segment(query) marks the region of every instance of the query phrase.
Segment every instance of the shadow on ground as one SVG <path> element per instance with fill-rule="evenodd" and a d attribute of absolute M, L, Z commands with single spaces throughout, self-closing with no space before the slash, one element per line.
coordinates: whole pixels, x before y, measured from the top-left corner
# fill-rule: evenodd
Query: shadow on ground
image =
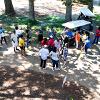
<path fill-rule="evenodd" d="M 26 70 L 21 71 L 16 68 L 12 68 L 9 66 L 0 66 L 0 98 L 1 98 L 0 100 L 9 99 L 17 100 L 16 99 L 16 98 L 22 100 L 25 98 L 28 100 L 30 98 L 43 98 L 40 100 L 47 100 L 51 98 L 51 99 L 60 100 L 64 100 L 71 97 L 75 99 L 73 100 L 81 100 L 88 99 L 88 97 L 92 98 L 92 93 L 85 87 L 81 85 L 71 81 L 72 82 L 66 81 L 66 82 L 63 89 L 62 86 L 61 88 L 63 79 L 59 77 L 47 74 L 45 74 L 38 72 Z"/>

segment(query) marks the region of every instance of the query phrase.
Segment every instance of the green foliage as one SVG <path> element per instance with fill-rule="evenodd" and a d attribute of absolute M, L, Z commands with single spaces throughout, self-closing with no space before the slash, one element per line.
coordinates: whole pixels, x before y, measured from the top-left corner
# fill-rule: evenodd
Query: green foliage
<path fill-rule="evenodd" d="M 42 19 L 42 21 L 46 24 L 44 26 L 52 27 L 51 26 L 57 27 L 61 27 L 61 24 L 64 23 L 64 19 L 59 18 L 61 17 L 53 16 L 48 16 Z"/>
<path fill-rule="evenodd" d="M 95 19 L 99 21 L 100 21 L 100 15 L 98 15 L 100 14 L 96 15 Z"/>
<path fill-rule="evenodd" d="M 0 15 L 0 20 L 1 22 L 6 24 L 9 25 L 15 24 L 26 25 L 30 25 L 30 26 L 38 24 L 38 22 L 30 19 L 26 17 L 18 17 L 20 16 L 16 17 L 10 17 L 6 15 Z"/>

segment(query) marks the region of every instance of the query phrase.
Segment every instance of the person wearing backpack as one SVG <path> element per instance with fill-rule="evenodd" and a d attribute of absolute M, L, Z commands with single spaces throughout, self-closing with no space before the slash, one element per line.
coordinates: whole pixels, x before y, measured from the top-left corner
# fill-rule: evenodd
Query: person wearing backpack
<path fill-rule="evenodd" d="M 100 36 L 100 27 L 98 27 L 98 29 L 96 31 L 95 38 L 93 42 L 94 45 L 94 43 L 98 44 Z"/>

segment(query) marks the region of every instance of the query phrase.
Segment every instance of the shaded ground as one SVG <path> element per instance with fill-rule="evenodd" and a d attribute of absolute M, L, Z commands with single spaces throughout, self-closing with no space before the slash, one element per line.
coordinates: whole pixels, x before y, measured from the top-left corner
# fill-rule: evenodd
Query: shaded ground
<path fill-rule="evenodd" d="M 20 84 L 19 83 L 26 84 L 35 84 L 33 87 L 37 84 L 33 81 L 37 82 L 36 81 L 40 80 L 38 83 L 42 85 L 42 86 L 39 91 L 35 93 L 35 91 L 32 96 L 28 91 L 28 95 L 27 98 L 34 98 L 38 97 L 51 98 L 55 98 L 58 100 L 65 100 L 66 96 L 72 95 L 73 96 L 77 99 L 74 100 L 78 100 L 75 94 L 80 93 L 78 96 L 79 96 L 80 100 L 93 100 L 99 100 L 100 96 L 100 50 L 99 46 L 100 44 L 96 46 L 94 45 L 91 50 L 90 49 L 88 53 L 86 56 L 82 50 L 82 53 L 80 55 L 80 50 L 77 50 L 73 48 L 70 48 L 69 51 L 68 61 L 65 67 L 66 68 L 62 68 L 63 63 L 61 60 L 60 65 L 61 70 L 59 71 L 52 71 L 52 67 L 51 62 L 50 60 L 47 61 L 47 65 L 45 70 L 41 70 L 39 67 L 39 63 L 40 61 L 38 56 L 39 46 L 31 47 L 33 48 L 29 51 L 28 49 L 27 52 L 28 56 L 25 57 L 21 56 L 19 52 L 15 54 L 14 55 L 13 49 L 11 46 L 11 44 L 10 43 L 7 47 L 6 45 L 1 46 L 0 53 L 0 73 L 2 74 L 0 80 L 1 78 L 1 85 L 3 85 L 6 84 L 4 87 L 1 86 L 2 94 L 1 95 L 5 97 L 6 95 L 3 93 L 7 93 L 10 95 L 7 95 L 9 98 L 13 96 L 14 97 L 19 94 L 16 94 L 17 89 L 16 82 L 18 81 L 18 88 Z M 10 85 L 11 84 L 13 84 L 15 91 L 14 89 L 13 95 L 9 92 L 5 92 L 6 87 L 9 87 L 8 81 L 7 81 L 7 85 L 6 83 L 6 77 L 8 77 L 8 79 L 7 80 L 11 81 Z M 63 79 L 66 74 L 67 78 L 67 81 L 65 82 L 71 82 L 71 86 L 65 87 L 67 88 L 66 90 L 62 90 L 61 87 Z M 57 86 L 57 91 L 59 90 L 58 94 L 55 93 L 57 92 L 51 92 L 51 94 L 50 95 L 46 95 L 50 93 L 47 92 L 46 94 L 46 91 L 50 91 L 45 85 L 49 86 L 48 85 L 48 84 L 52 84 L 48 87 L 51 89 Z M 77 87 L 77 84 L 80 84 L 80 87 L 82 86 L 83 88 L 83 85 L 85 89 L 82 90 L 86 91 L 83 93 L 82 93 L 80 88 L 79 87 Z M 30 87 L 28 87 L 32 85 L 25 85 L 25 88 L 29 88 L 26 90 L 29 91 L 30 91 Z M 25 93 L 22 91 L 24 88 L 22 84 L 22 89 L 19 97 L 23 95 L 21 94 Z M 60 77 L 57 79 L 60 81 L 55 81 L 54 77 L 56 77 L 56 76 Z M 25 81 L 23 82 L 22 80 L 32 81 L 33 83 L 28 83 Z M 42 90 L 45 95 L 46 96 L 41 96 L 42 94 L 41 95 Z M 76 91 L 73 90 L 78 88 L 78 93 L 76 89 Z M 31 91 L 34 91 L 34 88 L 32 88 Z M 89 98 L 87 99 L 86 98 L 85 97 L 89 96 Z M 32 70 L 33 71 L 28 71 L 28 70 Z M 28 76 L 28 80 L 26 79 Z M 3 92 L 2 87 L 4 90 Z M 8 91 L 10 91 L 9 88 Z M 26 97 L 25 94 L 24 97 Z M 52 82 L 53 79 L 53 84 Z M 67 92 L 62 92 L 65 91 Z M 84 94 L 85 92 L 85 96 L 84 95 Z M 84 98 L 86 99 L 83 99 L 84 96 Z"/>
<path fill-rule="evenodd" d="M 59 77 L 47 74 L 44 74 L 40 72 L 36 72 L 31 70 L 23 70 L 23 71 L 18 69 L 18 67 L 16 68 L 12 68 L 9 66 L 0 66 L 0 100 L 8 100 L 8 98 L 15 100 L 34 100 L 36 98 L 41 98 L 38 100 L 65 100 L 72 97 L 75 99 L 73 100 L 91 100 L 91 99 L 93 95 L 89 90 L 89 89 L 77 83 L 73 82 L 66 81 L 65 85 L 62 89 L 62 83 L 63 79 Z"/>
<path fill-rule="evenodd" d="M 75 100 L 100 100 L 100 43 L 99 41 L 99 45 L 95 46 L 95 44 L 86 56 L 83 51 L 80 54 L 80 50 L 72 49 L 70 47 L 69 52 L 68 61 L 65 68 L 62 68 L 63 63 L 61 60 L 60 64 L 61 70 L 59 71 L 52 71 L 52 67 L 51 62 L 49 59 L 45 70 L 41 70 L 39 67 L 39 63 L 38 50 L 39 52 L 38 44 L 36 47 L 32 47 L 32 51 L 27 50 L 27 52 L 28 56 L 26 57 L 21 56 L 19 52 L 16 54 L 14 54 L 13 49 L 10 43 L 7 47 L 6 45 L 1 46 L 0 44 L 0 81 L 1 79 L 0 96 L 1 96 L 0 100 L 4 99 L 6 100 L 9 98 L 14 98 L 14 100 L 25 100 L 25 98 L 29 98 L 27 100 L 30 98 L 33 98 L 29 100 L 36 100 L 34 99 L 36 98 L 40 98 L 40 100 L 56 99 L 57 100 L 65 100 L 66 98 L 71 96 L 75 98 Z M 57 3 L 52 4 L 48 2 L 49 6 L 50 5 L 53 7 L 49 8 L 46 7 L 47 4 L 43 4 L 42 7 L 37 2 L 37 10 L 40 11 L 47 13 L 52 14 L 65 14 L 60 12 L 59 2 L 57 7 L 53 5 Z M 18 5 L 22 8 L 17 7 L 17 11 L 22 13 L 25 14 L 27 13 L 27 6 L 24 6 L 28 3 L 22 4 L 25 2 L 20 2 L 20 6 L 18 2 L 16 5 Z M 66 74 L 67 78 L 66 85 L 63 89 L 61 87 L 63 79 L 63 78 Z M 44 11 L 46 10 L 40 10 L 41 8 L 43 9 L 47 9 L 47 12 Z M 51 8 L 54 7 L 57 8 L 56 10 Z M 40 13 L 41 15 L 41 12 L 37 12 Z M 50 0 L 51 3 L 52 0 Z M 26 13 L 23 12 L 26 11 Z M 28 70 L 31 69 L 31 71 Z"/>

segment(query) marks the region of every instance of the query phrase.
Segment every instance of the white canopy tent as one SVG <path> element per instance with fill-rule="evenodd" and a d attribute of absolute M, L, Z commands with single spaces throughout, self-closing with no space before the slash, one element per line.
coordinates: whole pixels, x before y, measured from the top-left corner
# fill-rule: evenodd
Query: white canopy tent
<path fill-rule="evenodd" d="M 83 20 L 78 20 L 74 21 L 71 21 L 63 24 L 61 25 L 70 29 L 76 28 L 82 26 L 89 24 L 91 24 L 91 22 Z"/>
<path fill-rule="evenodd" d="M 94 17 L 95 15 L 87 8 L 81 8 L 80 11 L 84 16 Z"/>

